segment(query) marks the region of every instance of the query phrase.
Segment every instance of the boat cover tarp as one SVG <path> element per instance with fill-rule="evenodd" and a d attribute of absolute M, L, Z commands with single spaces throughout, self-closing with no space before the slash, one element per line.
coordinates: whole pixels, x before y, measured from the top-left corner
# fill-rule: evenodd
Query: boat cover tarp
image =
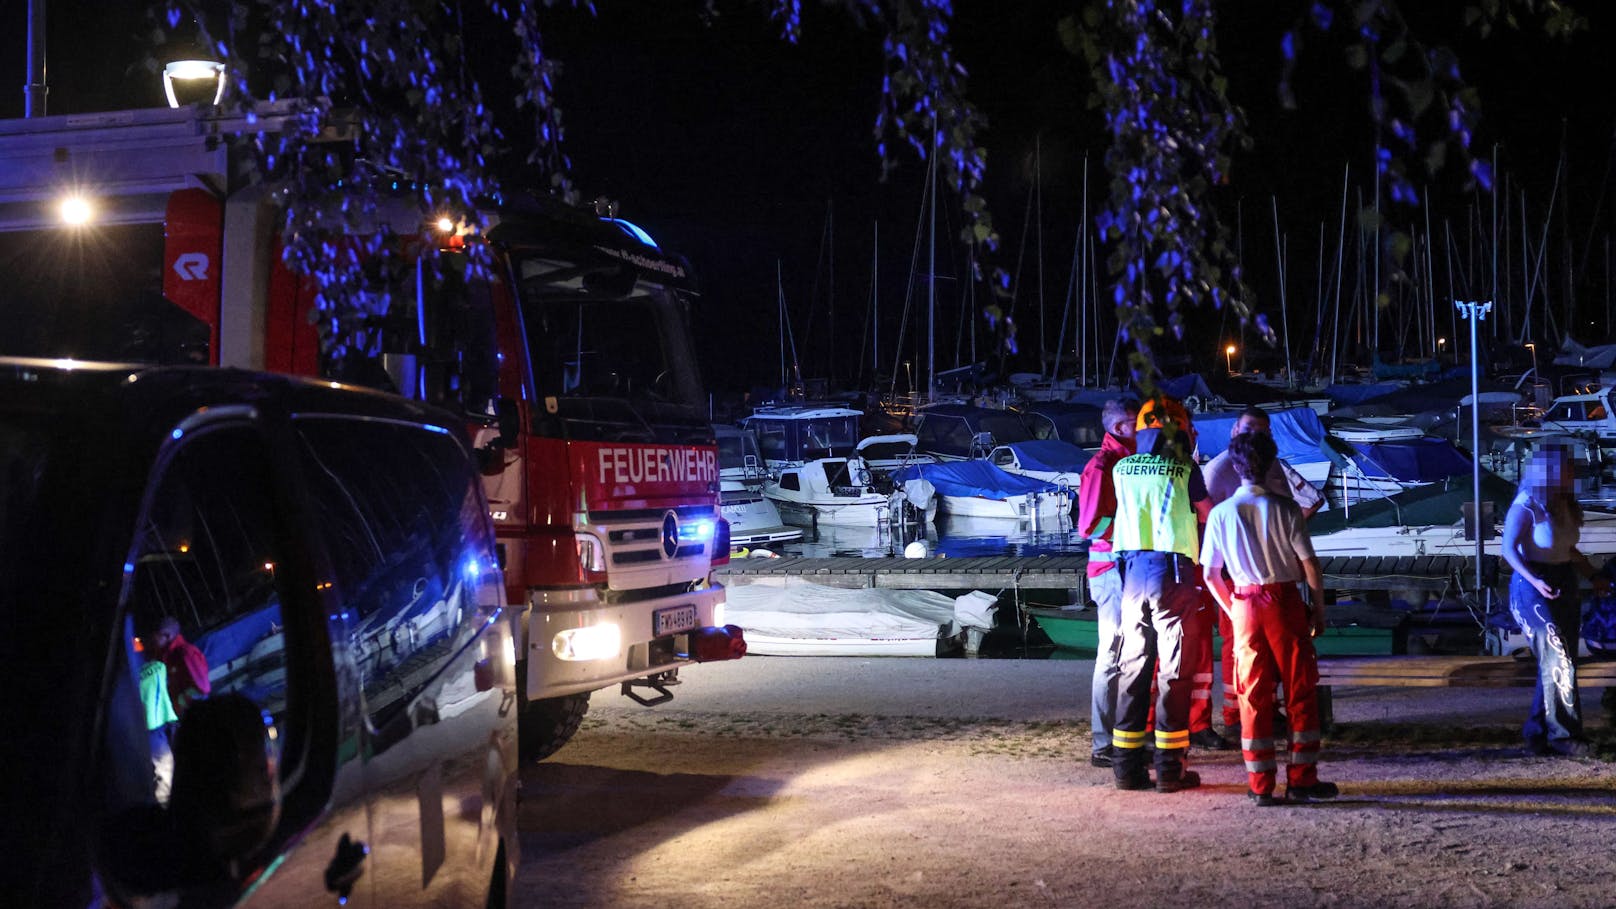
<path fill-rule="evenodd" d="M 1276 443 L 1280 457 L 1293 464 L 1314 463 L 1329 460 L 1323 446 L 1326 433 L 1317 413 L 1309 407 L 1298 407 L 1290 409 L 1269 412 L 1271 431 Z M 1197 436 L 1197 446 L 1203 457 L 1212 458 L 1227 448 L 1232 428 L 1241 413 L 1235 412 L 1197 415 L 1193 418 Z"/>
<path fill-rule="evenodd" d="M 1457 474 L 1469 475 L 1472 470 L 1471 459 L 1446 438 L 1424 438 L 1371 443 L 1354 443 L 1358 453 L 1353 458 L 1367 477 L 1390 477 L 1405 482 L 1435 482 Z"/>
<path fill-rule="evenodd" d="M 1056 484 L 1006 472 L 992 463 L 978 459 L 973 460 L 932 464 L 915 464 L 904 467 L 893 474 L 894 482 L 901 484 L 911 479 L 922 478 L 930 482 L 940 495 L 958 497 L 979 497 L 1003 501 L 1011 497 L 1033 493 L 1054 493 L 1060 489 Z"/>
<path fill-rule="evenodd" d="M 1472 482 L 1469 476 L 1456 476 L 1427 486 L 1415 487 L 1386 498 L 1365 500 L 1344 508 L 1332 507 L 1317 513 L 1308 520 L 1308 530 L 1314 538 L 1353 527 L 1431 526 L 1455 524 L 1462 519 L 1462 504 L 1472 500 Z M 1495 520 L 1501 521 L 1517 491 L 1513 485 L 1493 474 L 1484 472 L 1482 479 L 1482 500 L 1493 502 Z"/>
<path fill-rule="evenodd" d="M 1193 396 L 1205 400 L 1212 396 L 1212 392 L 1199 373 L 1191 373 L 1169 379 L 1165 379 L 1159 383 L 1159 391 L 1166 396 L 1182 401 Z"/>
<path fill-rule="evenodd" d="M 992 435 L 995 445 L 1027 440 L 1035 437 L 1018 411 L 984 407 L 968 404 L 935 404 L 921 409 L 918 413 L 919 427 L 916 432 L 921 450 L 927 453 L 950 457 L 970 458 L 975 450 L 975 435 L 986 432 Z"/>
<path fill-rule="evenodd" d="M 872 588 L 846 589 L 804 583 L 782 588 L 763 585 L 731 585 L 727 591 L 726 619 L 745 630 L 750 654 L 876 653 L 906 653 L 933 656 L 939 636 L 956 633 L 956 599 L 933 591 Z M 968 622 L 976 620 L 970 616 L 961 616 Z"/>
<path fill-rule="evenodd" d="M 1334 403 L 1343 406 L 1363 403 L 1401 390 L 1407 386 L 1405 382 L 1380 382 L 1378 383 L 1344 384 L 1333 384 L 1325 388 L 1323 392 Z"/>
<path fill-rule="evenodd" d="M 1356 417 L 1413 414 L 1432 411 L 1450 411 L 1457 405 L 1467 406 L 1472 384 L 1471 378 L 1468 374 L 1463 377 L 1407 386 L 1399 390 L 1375 397 L 1368 406 L 1360 407 L 1345 405 L 1331 412 L 1331 417 L 1352 418 Z M 1491 399 L 1489 395 L 1495 394 L 1508 395 L 1508 403 L 1519 399 L 1519 394 L 1509 384 L 1484 378 L 1478 382 L 1484 405 L 1504 398 Z"/>
<path fill-rule="evenodd" d="M 1104 433 L 1101 423 L 1102 407 L 1082 403 L 1064 402 L 1038 402 L 1027 406 L 1027 423 L 1037 431 L 1039 418 L 1047 419 L 1054 428 L 1055 438 L 1080 446 L 1097 446 L 1101 443 Z M 1119 392 L 1107 392 L 1113 398 L 1121 397 Z"/>
<path fill-rule="evenodd" d="M 1554 365 L 1572 366 L 1596 369 L 1607 369 L 1616 363 L 1616 344 L 1584 346 L 1567 337 L 1561 347 L 1560 352 L 1553 360 Z"/>
<path fill-rule="evenodd" d="M 1006 446 L 1015 452 L 1018 462 L 1023 469 L 1045 472 L 1062 473 L 1080 473 L 1091 456 L 1090 452 L 1068 442 L 1057 440 L 1037 440 L 1010 444 Z"/>

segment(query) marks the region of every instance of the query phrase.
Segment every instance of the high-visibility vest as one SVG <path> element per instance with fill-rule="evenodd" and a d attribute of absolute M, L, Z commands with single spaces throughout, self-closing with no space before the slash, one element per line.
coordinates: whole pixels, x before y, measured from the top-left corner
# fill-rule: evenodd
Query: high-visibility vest
<path fill-rule="evenodd" d="M 144 709 L 148 730 L 154 730 L 175 722 L 178 718 L 168 692 L 167 679 L 167 668 L 161 660 L 147 660 L 141 667 L 138 680 L 140 696 Z"/>
<path fill-rule="evenodd" d="M 1112 546 L 1116 552 L 1139 551 L 1173 552 L 1198 560 L 1198 524 L 1189 491 L 1190 472 L 1198 468 L 1185 461 L 1148 453 L 1140 453 L 1121 459 L 1111 468 L 1117 503 L 1116 517 L 1112 535 Z"/>

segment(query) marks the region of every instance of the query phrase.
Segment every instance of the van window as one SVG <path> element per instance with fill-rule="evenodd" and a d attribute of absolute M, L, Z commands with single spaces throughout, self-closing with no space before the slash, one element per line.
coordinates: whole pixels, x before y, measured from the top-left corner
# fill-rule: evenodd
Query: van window
<path fill-rule="evenodd" d="M 303 416 L 296 421 L 314 507 L 328 543 L 338 596 L 348 616 L 351 652 L 359 669 L 370 720 L 379 727 L 396 717 L 435 676 L 447 658 L 473 635 L 490 608 L 498 608 L 502 581 L 494 558 L 491 532 L 470 459 L 456 437 L 435 428 L 388 421 Z"/>
<path fill-rule="evenodd" d="M 200 704 L 228 693 L 243 696 L 266 715 L 277 756 L 283 807 L 279 836 L 301 828 L 326 800 L 325 780 L 304 773 L 309 743 L 309 704 L 319 695 L 304 684 L 325 645 L 306 611 L 283 610 L 297 588 L 282 572 L 290 544 L 263 435 L 251 426 L 236 425 L 187 433 L 170 448 L 154 474 L 126 562 L 120 619 L 122 634 L 102 725 L 107 765 L 102 774 L 108 848 L 104 857 L 109 878 L 129 884 L 159 870 L 141 867 L 139 843 L 155 849 L 195 850 L 195 842 L 171 842 L 160 820 L 175 780 L 174 737 L 190 712 Z M 234 760 L 221 752 L 219 762 Z"/>

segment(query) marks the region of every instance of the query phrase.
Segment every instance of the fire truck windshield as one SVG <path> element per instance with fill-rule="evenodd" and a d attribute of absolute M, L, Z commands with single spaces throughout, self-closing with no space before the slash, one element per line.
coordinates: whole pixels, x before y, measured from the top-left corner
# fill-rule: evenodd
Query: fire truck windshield
<path fill-rule="evenodd" d="M 612 437 L 647 435 L 659 441 L 705 423 L 703 398 L 682 304 L 670 290 L 640 282 L 629 293 L 600 295 L 555 283 L 546 263 L 518 259 L 517 272 L 521 277 L 523 319 L 529 338 L 534 378 L 540 400 L 555 399 L 557 415 L 572 426 L 569 435 L 585 434 Z M 599 426 L 595 431 L 583 430 L 584 425 Z"/>

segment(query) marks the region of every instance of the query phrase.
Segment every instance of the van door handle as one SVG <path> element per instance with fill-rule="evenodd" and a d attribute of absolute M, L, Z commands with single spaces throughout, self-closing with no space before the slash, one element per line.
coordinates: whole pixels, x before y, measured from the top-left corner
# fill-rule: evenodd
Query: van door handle
<path fill-rule="evenodd" d="M 325 871 L 325 885 L 328 890 L 338 895 L 340 903 L 346 903 L 354 886 L 363 874 L 365 860 L 369 853 L 369 849 L 364 842 L 352 839 L 345 832 L 339 840 L 334 857 Z"/>

